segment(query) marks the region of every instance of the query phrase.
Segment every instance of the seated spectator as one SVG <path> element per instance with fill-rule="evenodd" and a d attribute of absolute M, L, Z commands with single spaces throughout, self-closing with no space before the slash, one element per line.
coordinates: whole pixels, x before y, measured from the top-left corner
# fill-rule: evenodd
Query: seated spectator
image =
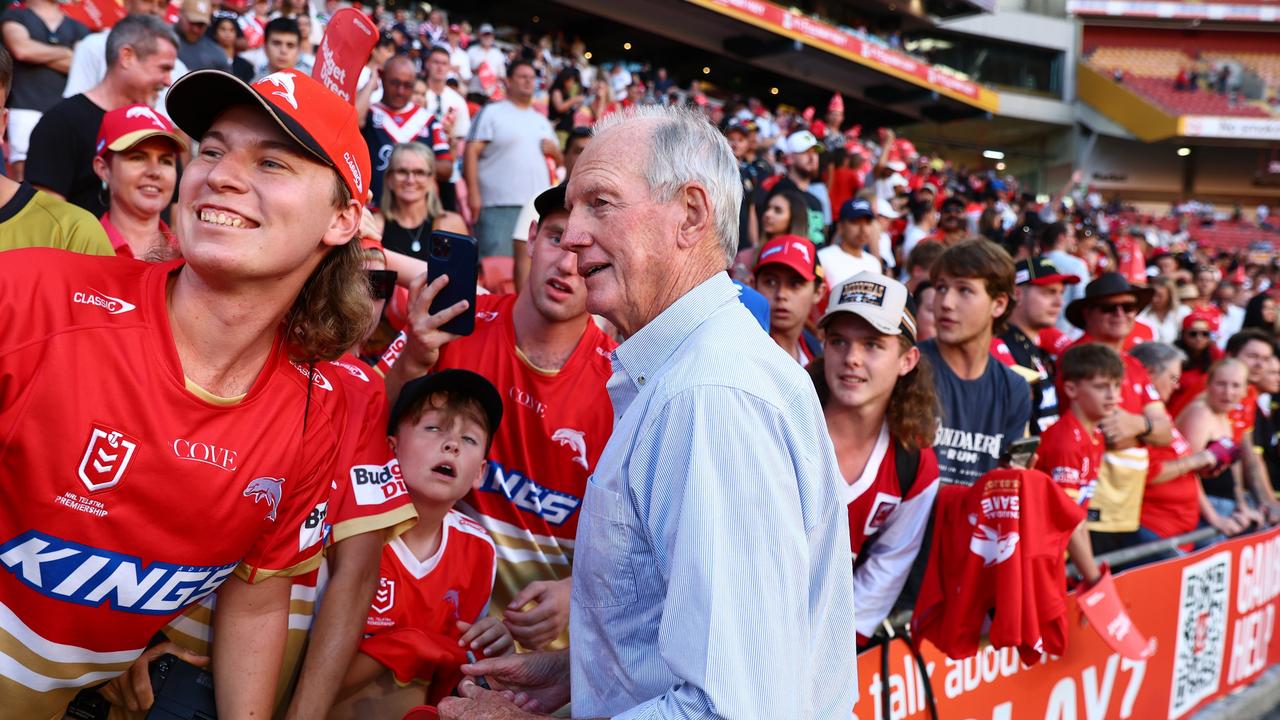
<path fill-rule="evenodd" d="M 864 271 L 880 274 L 883 270 L 880 261 L 868 248 L 876 248 L 880 241 L 880 224 L 867 199 L 850 199 L 840 208 L 835 241 L 818 251 L 818 258 L 829 287 L 834 287 L 850 277 Z"/>
<path fill-rule="evenodd" d="M 218 44 L 206 34 L 212 20 L 211 0 L 183 0 L 175 27 L 179 40 L 178 56 L 181 61 L 191 70 L 209 69 L 228 70 L 230 65 L 227 57 Z"/>
<path fill-rule="evenodd" d="M 441 205 L 437 187 L 436 158 L 430 149 L 418 142 L 396 144 L 389 154 L 386 176 L 379 205 L 380 212 L 372 216 L 377 233 L 388 250 L 426 261 L 429 255 L 428 241 L 433 230 L 439 230 L 467 234 L 466 224 L 457 213 L 445 211 Z"/>
<path fill-rule="evenodd" d="M 1183 320 L 1181 335 L 1174 344 L 1184 355 L 1180 382 L 1174 390 L 1168 406 L 1169 412 L 1175 417 L 1204 390 L 1209 368 L 1224 356 L 1215 341 L 1219 318 L 1217 314 L 1201 309 L 1190 312 Z"/>
<path fill-rule="evenodd" d="M 88 212 L 0 174 L 0 251 L 26 247 L 55 247 L 89 255 L 112 255 L 111 245 L 102 228 Z M 0 46 L 0 108 L 3 106 L 13 79 L 13 62 L 8 52 Z M 0 133 L 4 128 L 6 115 L 0 112 Z"/>
<path fill-rule="evenodd" d="M 495 544 L 482 527 L 453 508 L 484 477 L 487 455 L 503 414 L 502 400 L 494 386 L 479 375 L 465 370 L 447 370 L 413 380 L 403 387 L 391 411 L 387 429 L 419 523 L 384 545 L 381 557 L 379 587 L 369 611 L 364 636 L 342 682 L 338 705 L 330 717 L 400 717 L 422 701 L 424 684 L 429 705 L 453 693 L 470 650 L 488 658 L 513 652 L 512 637 L 500 618 L 487 614 L 496 568 Z"/>
<path fill-rule="evenodd" d="M 1234 517 L 1220 515 L 1206 499 L 1198 476 L 1199 472 L 1208 470 L 1218 463 L 1216 456 L 1208 448 L 1195 453 L 1177 426 L 1172 429 L 1173 439 L 1169 446 L 1152 446 L 1149 450 L 1149 465 L 1136 541 L 1141 542 L 1177 536 L 1194 530 L 1201 521 L 1228 536 L 1236 535 L 1244 528 Z M 1146 369 L 1161 399 L 1167 399 L 1178 385 L 1184 356 L 1178 348 L 1158 342 L 1138 345 L 1129 352 L 1130 356 L 1140 361 Z"/>
<path fill-rule="evenodd" d="M 65 86 L 62 93 L 64 99 L 87 92 L 103 81 L 107 71 L 107 41 L 111 28 L 88 35 L 76 44 Z M 141 14 L 162 17 L 166 11 L 167 4 L 158 0 L 124 0 L 123 9 L 127 15 Z M 187 73 L 188 69 L 180 58 L 175 58 L 173 67 L 166 85 Z M 151 107 L 165 113 L 164 100 L 165 90 L 161 90 Z"/>
<path fill-rule="evenodd" d="M 989 353 L 993 334 L 1004 329 L 1013 299 L 1015 272 L 1012 260 L 1000 247 L 985 240 L 971 240 L 946 249 L 931 268 L 931 280 L 935 288 L 934 309 L 937 337 L 920 344 L 920 351 L 930 362 L 942 412 L 934 444 L 942 483 L 970 486 L 983 474 L 994 468 L 1007 445 L 1026 434 L 1031 412 L 1030 391 L 1027 382 Z"/>
<path fill-rule="evenodd" d="M 1097 481 L 1106 442 L 1097 424 L 1116 410 L 1120 397 L 1120 386 L 1124 376 L 1124 366 L 1120 357 L 1110 348 L 1095 343 L 1073 347 L 1063 354 L 1060 373 L 1064 395 L 1070 400 L 1070 410 L 1041 434 L 1035 467 L 1049 475 L 1082 509 L 1088 508 Z M 1094 559 L 1086 523 L 1080 522 L 1068 543 L 1068 554 L 1088 586 L 1099 580 L 1100 572 Z"/>
<path fill-rule="evenodd" d="M 155 261 L 177 256 L 176 239 L 160 215 L 171 203 L 177 179 L 178 158 L 187 150 L 186 142 L 168 120 L 147 106 L 138 104 L 112 110 L 104 116 L 97 143 L 98 151 L 93 160 L 93 170 L 107 187 L 111 209 L 100 218 L 117 255 Z"/>
<path fill-rule="evenodd" d="M 106 43 L 107 71 L 102 81 L 87 92 L 62 100 L 47 112 L 32 134 L 26 177 L 33 185 L 83 208 L 100 218 L 107 210 L 107 199 L 93 168 L 98 132 L 106 112 L 133 104 L 154 105 L 158 92 L 169 84 L 176 59 L 178 39 L 170 27 L 152 15 L 130 15 L 120 20 L 112 29 Z"/>
<path fill-rule="evenodd" d="M 830 304 L 819 325 L 825 330 L 824 355 L 809 366 L 845 483 L 854 565 L 854 592 L 861 600 L 854 618 L 859 644 L 865 644 L 888 615 L 902 589 L 921 546 L 938 487 L 937 460 L 930 446 L 937 421 L 938 401 L 932 387 L 932 372 L 914 344 L 916 325 L 906 287 L 877 273 L 861 272 L 835 288 Z"/>
<path fill-rule="evenodd" d="M 251 63 L 238 53 L 238 44 L 243 37 L 236 16 L 229 13 L 219 12 L 214 14 L 210 35 L 221 51 L 225 54 L 230 73 L 245 82 L 251 82 L 254 74 L 254 69 Z"/>
<path fill-rule="evenodd" d="M 24 164 L 28 155 L 30 138 L 42 115 L 61 99 L 75 44 L 90 33 L 88 28 L 81 23 L 64 15 L 58 2 L 51 0 L 29 0 L 23 4 L 6 10 L 0 21 L 4 46 L 12 57 L 13 77 L 8 99 L 8 158 L 13 178 L 18 181 L 24 180 Z"/>
<path fill-rule="evenodd" d="M 815 249 L 806 237 L 792 235 L 782 235 L 770 241 L 761 249 L 754 273 L 755 280 L 754 287 L 768 300 L 770 309 L 770 336 L 786 352 L 804 367 L 821 355 L 821 345 L 817 338 L 806 330 L 805 325 L 821 295 L 822 279 L 817 273 L 814 259 Z"/>

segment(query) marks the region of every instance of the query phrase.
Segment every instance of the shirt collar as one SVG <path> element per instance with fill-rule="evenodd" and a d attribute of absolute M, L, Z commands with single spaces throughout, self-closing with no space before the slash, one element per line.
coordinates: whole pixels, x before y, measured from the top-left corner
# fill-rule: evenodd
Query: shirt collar
<path fill-rule="evenodd" d="M 614 350 L 615 370 L 624 372 L 637 387 L 643 386 L 652 375 L 665 364 L 679 346 L 709 317 L 729 302 L 737 302 L 738 290 L 725 272 L 718 272 L 678 299 Z"/>

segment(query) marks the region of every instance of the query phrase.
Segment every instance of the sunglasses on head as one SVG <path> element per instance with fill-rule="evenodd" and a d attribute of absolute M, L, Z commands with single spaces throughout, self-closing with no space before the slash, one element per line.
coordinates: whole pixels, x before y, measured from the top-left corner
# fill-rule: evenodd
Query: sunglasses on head
<path fill-rule="evenodd" d="M 390 270 L 368 270 L 367 273 L 373 299 L 378 300 L 389 300 L 393 294 L 398 276 L 396 271 Z"/>
<path fill-rule="evenodd" d="M 1102 303 L 1095 306 L 1096 309 L 1104 314 L 1111 314 L 1115 313 L 1117 309 L 1123 310 L 1124 314 L 1132 314 L 1136 312 L 1138 308 L 1137 304 L 1132 301 L 1127 303 Z"/>

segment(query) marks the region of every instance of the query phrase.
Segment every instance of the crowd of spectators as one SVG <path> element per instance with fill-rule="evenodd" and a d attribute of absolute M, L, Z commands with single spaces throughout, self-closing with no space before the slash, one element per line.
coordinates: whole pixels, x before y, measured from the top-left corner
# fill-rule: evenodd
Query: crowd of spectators
<path fill-rule="evenodd" d="M 1280 523 L 1279 264 L 1269 256 L 1196 247 L 1186 223 L 1215 220 L 1213 208 L 1189 201 L 1174 208 L 1172 225 L 1103 198 L 1074 175 L 1055 196 L 1029 194 L 1014 178 L 924 153 L 889 128 L 863 129 L 836 94 L 820 112 L 726 94 L 658 68 L 592 56 L 582 39 L 498 30 L 448 17 L 445 12 L 373 11 L 382 34 L 361 74 L 353 115 L 368 166 L 335 164 L 358 223 L 360 273 L 371 285 L 377 329 L 349 339 L 343 361 L 294 365 L 317 388 L 376 378 L 379 389 L 347 417 L 367 435 L 391 435 L 390 458 L 367 450 L 349 472 L 407 496 L 373 521 L 330 500 L 327 581 L 306 574 L 292 580 L 311 601 L 321 586 L 365 585 L 316 610 L 310 649 L 291 640 L 274 703 L 301 718 L 339 703 L 338 716 L 399 717 L 412 705 L 449 696 L 462 676 L 461 644 L 491 656 L 567 646 L 572 582 L 575 534 L 589 480 L 617 418 L 610 410 L 614 350 L 637 330 L 587 312 L 589 278 L 624 269 L 575 257 L 575 222 L 616 212 L 605 189 L 566 194 L 576 171 L 605 187 L 599 157 L 578 162 L 596 140 L 590 128 L 660 105 L 720 139 L 735 158 L 741 200 L 731 217 L 715 217 L 729 275 L 762 329 L 811 379 L 839 470 L 850 530 L 859 645 L 871 643 L 895 606 L 910 608 L 929 581 L 930 533 L 946 534 L 943 509 L 1011 463 L 1042 471 L 1064 518 L 1059 540 L 1088 587 L 1103 575 L 1095 556 L 1208 526 L 1228 537 Z M 126 17 L 94 34 L 49 0 L 30 0 L 3 16 L 0 92 L 8 98 L 7 177 L 0 178 L 0 251 L 38 245 L 153 262 L 175 261 L 187 246 L 174 197 L 190 168 L 232 157 L 229 136 L 192 120 L 193 91 L 165 100 L 188 71 L 219 70 L 296 105 L 334 5 L 183 1 L 173 22 L 154 0 L 125 0 Z M 432 307 L 448 280 L 421 277 L 438 257 L 431 238 L 438 231 L 474 236 L 481 261 L 476 306 Z M 211 595 L 172 623 L 140 667 L 164 650 L 201 664 L 222 636 L 211 630 Z M 136 711 L 152 698 L 137 666 L 99 694 Z M 243 228 L 258 222 L 227 208 L 202 206 L 199 225 Z M 463 338 L 442 328 L 468 309 L 476 315 L 475 333 Z M 391 626 L 430 636 L 431 652 L 391 637 Z M 188 390 L 215 405 L 239 400 L 203 390 L 188 376 Z M 1026 436 L 1040 443 L 1026 458 L 1010 457 L 1011 446 Z M 296 141 L 317 119 L 279 121 Z M 204 170 L 208 186 L 234 187 L 241 179 Z M 12 399 L 0 360 L 0 418 Z M 648 256 L 629 268 L 649 275 L 665 258 Z M 446 460 L 424 437 L 449 435 Z M 987 567 L 1008 557 L 993 536 Z M 262 491 L 275 519 L 279 484 Z M 1258 207 L 1258 230 L 1271 231 L 1268 208 Z M 25 299 L 5 294 L 0 303 L 21 312 Z M 278 163 L 266 159 L 252 173 L 276 173 Z M 94 302 L 123 302 L 96 289 Z"/>

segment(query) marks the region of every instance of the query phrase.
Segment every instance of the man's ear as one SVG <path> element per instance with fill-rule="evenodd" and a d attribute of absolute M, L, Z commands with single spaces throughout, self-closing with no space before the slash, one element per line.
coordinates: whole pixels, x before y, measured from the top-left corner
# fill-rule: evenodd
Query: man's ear
<path fill-rule="evenodd" d="M 353 199 L 342 210 L 338 211 L 322 241 L 325 245 L 334 246 L 340 246 L 355 240 L 359 230 L 363 209 L 360 203 Z"/>
<path fill-rule="evenodd" d="M 687 183 L 677 194 L 677 198 L 681 203 L 683 212 L 677 242 L 681 249 L 692 248 L 706 238 L 707 234 L 713 232 L 711 202 L 706 188 L 696 183 Z"/>

